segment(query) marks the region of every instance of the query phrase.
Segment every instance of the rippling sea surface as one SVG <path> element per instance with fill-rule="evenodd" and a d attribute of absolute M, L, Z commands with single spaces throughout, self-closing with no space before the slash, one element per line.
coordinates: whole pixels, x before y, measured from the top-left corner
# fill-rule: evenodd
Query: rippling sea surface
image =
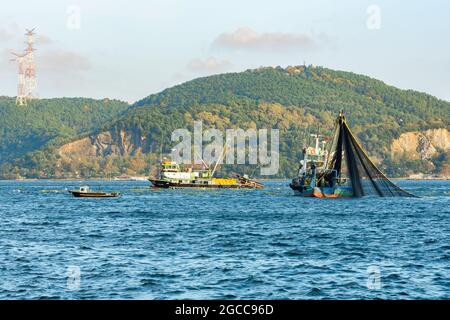
<path fill-rule="evenodd" d="M 264 190 L 157 190 L 148 188 L 148 182 L 122 181 L 105 181 L 87 182 L 92 187 L 123 192 L 123 197 L 110 199 L 86 199 L 74 198 L 64 190 L 85 184 L 77 181 L 40 181 L 22 182 L 0 181 L 0 299 L 379 299 L 420 299 L 427 298 L 450 299 L 450 181 L 398 181 L 399 185 L 422 197 L 416 198 L 310 199 L 293 196 L 287 181 L 266 181 Z"/>

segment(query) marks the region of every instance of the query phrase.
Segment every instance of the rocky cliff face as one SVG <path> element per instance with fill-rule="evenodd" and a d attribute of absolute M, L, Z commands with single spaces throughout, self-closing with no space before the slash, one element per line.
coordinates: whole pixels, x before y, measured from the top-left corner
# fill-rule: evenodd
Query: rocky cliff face
<path fill-rule="evenodd" d="M 150 144 L 146 136 L 141 136 L 137 131 L 130 131 L 120 130 L 116 131 L 112 130 L 93 135 L 91 135 L 82 139 L 68 143 L 59 148 L 57 151 L 63 160 L 78 159 L 86 157 L 126 156 L 133 156 L 148 152 L 150 148 Z"/>
<path fill-rule="evenodd" d="M 428 160 L 437 155 L 440 150 L 445 152 L 450 150 L 450 132 L 446 129 L 431 129 L 424 132 L 409 132 L 401 134 L 401 136 L 393 141 L 391 146 L 392 158 L 397 159 L 404 157 L 413 160 Z"/>
<path fill-rule="evenodd" d="M 410 177 L 421 179 L 429 177 L 431 173 L 435 176 L 442 178 L 450 178 L 450 163 L 448 163 L 450 147 L 450 132 L 446 129 L 432 129 L 422 132 L 409 132 L 401 134 L 401 136 L 393 141 L 391 147 L 392 159 L 399 163 L 403 160 L 419 161 L 420 165 L 415 171 L 409 173 Z"/>
<path fill-rule="evenodd" d="M 119 157 L 140 158 L 157 148 L 155 141 L 151 141 L 149 137 L 141 134 L 138 130 L 112 130 L 89 136 L 64 145 L 57 150 L 60 157 L 60 163 L 70 163 L 77 169 L 82 162 L 100 163 L 106 158 L 115 158 Z M 399 138 L 392 141 L 391 148 L 391 155 L 394 162 L 400 164 L 403 159 L 414 160 L 420 161 L 420 166 L 415 169 L 411 170 L 407 174 L 411 175 L 416 173 L 437 174 L 442 177 L 450 176 L 450 165 L 445 161 L 439 160 L 440 164 L 436 165 L 435 157 L 449 152 L 450 148 L 450 132 L 446 129 L 432 129 L 422 132 L 417 131 L 402 133 Z M 384 160 L 380 158 L 380 163 Z"/>

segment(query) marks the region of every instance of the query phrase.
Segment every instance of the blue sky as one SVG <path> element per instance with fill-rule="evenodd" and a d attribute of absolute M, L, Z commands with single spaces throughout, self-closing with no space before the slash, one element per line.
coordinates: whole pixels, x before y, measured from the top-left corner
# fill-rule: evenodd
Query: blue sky
<path fill-rule="evenodd" d="M 24 28 L 37 27 L 36 51 L 38 90 L 40 97 L 83 96 L 99 98 L 108 97 L 134 101 L 173 85 L 201 76 L 264 66 L 311 64 L 369 75 L 401 88 L 419 90 L 450 101 L 450 2 L 445 0 L 417 1 L 358 1 L 350 0 L 336 1 L 328 0 L 314 1 L 284 0 L 273 1 L 151 0 L 108 1 L 104 0 L 48 0 L 32 1 L 17 0 L 2 3 L 0 13 L 0 95 L 16 95 L 16 66 L 9 61 L 11 50 L 22 51 Z"/>

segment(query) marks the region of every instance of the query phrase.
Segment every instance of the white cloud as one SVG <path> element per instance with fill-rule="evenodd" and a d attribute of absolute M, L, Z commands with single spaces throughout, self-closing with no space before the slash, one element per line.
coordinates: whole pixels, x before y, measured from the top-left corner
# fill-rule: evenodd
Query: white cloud
<path fill-rule="evenodd" d="M 14 35 L 8 30 L 4 28 L 0 28 L 0 41 L 3 42 L 7 42 L 13 39 L 14 37 Z"/>
<path fill-rule="evenodd" d="M 214 57 L 210 57 L 204 60 L 200 59 L 195 59 L 191 60 L 188 64 L 188 69 L 194 72 L 199 73 L 207 73 L 207 74 L 224 72 L 228 70 L 231 66 L 231 62 L 227 60 L 219 60 Z"/>
<path fill-rule="evenodd" d="M 215 48 L 223 48 L 235 50 L 262 51 L 271 51 L 273 52 L 291 50 L 310 50 L 318 48 L 323 40 L 323 36 L 318 39 L 314 39 L 313 37 L 302 33 L 259 33 L 248 27 L 242 27 L 230 33 L 223 33 L 216 37 L 212 45 Z"/>
<path fill-rule="evenodd" d="M 36 34 L 35 44 L 38 45 L 49 45 L 53 43 L 52 39 L 51 38 L 47 36 L 42 34 L 38 34 L 37 36 Z"/>
<path fill-rule="evenodd" d="M 55 50 L 43 52 L 42 54 L 36 55 L 36 59 L 37 65 L 40 70 L 51 72 L 81 72 L 90 70 L 92 66 L 90 60 L 86 57 L 78 53 L 71 51 L 64 50 L 60 49 L 61 50 Z"/>
<path fill-rule="evenodd" d="M 233 64 L 228 60 L 220 60 L 214 57 L 210 57 L 205 59 L 196 58 L 189 61 L 185 67 L 181 70 L 174 73 L 171 77 L 169 81 L 166 81 L 160 84 L 163 87 L 167 87 L 197 78 L 197 77 L 223 73 L 228 71 L 232 68 Z"/>

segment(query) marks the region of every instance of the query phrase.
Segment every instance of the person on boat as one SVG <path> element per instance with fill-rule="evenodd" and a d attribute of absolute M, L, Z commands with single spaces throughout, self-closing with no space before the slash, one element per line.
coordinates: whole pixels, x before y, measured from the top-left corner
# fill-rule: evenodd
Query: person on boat
<path fill-rule="evenodd" d="M 316 175 L 316 167 L 315 163 L 312 163 L 311 166 L 311 173 L 312 177 L 315 177 Z"/>
<path fill-rule="evenodd" d="M 332 188 L 333 186 L 333 177 L 331 173 L 328 173 L 324 175 L 324 180 L 326 181 L 324 181 L 326 186 Z"/>
<path fill-rule="evenodd" d="M 299 180 L 299 184 L 300 186 L 304 186 L 305 184 L 306 177 L 306 173 L 303 173 Z"/>

